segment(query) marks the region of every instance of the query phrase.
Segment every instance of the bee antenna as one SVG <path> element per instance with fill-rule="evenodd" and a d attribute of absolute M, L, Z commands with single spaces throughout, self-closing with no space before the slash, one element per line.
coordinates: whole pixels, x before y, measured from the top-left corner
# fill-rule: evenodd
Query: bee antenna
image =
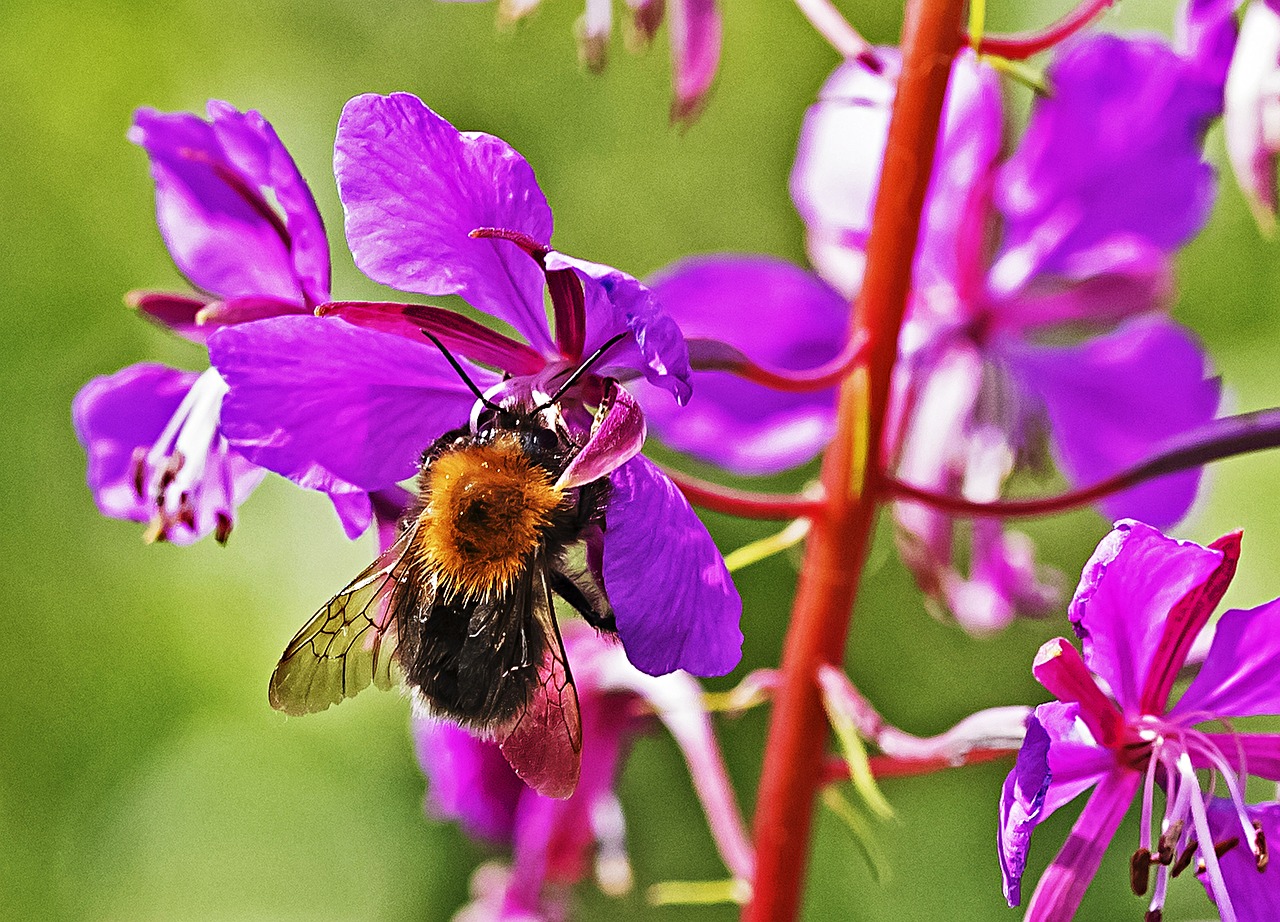
<path fill-rule="evenodd" d="M 423 334 L 434 344 L 462 380 L 481 403 L 487 408 L 501 413 L 501 408 L 490 401 L 470 378 L 460 364 L 439 339 L 433 333 L 423 330 Z"/>
<path fill-rule="evenodd" d="M 628 336 L 629 332 L 623 332 L 615 335 L 578 366 L 575 370 L 553 396 L 536 408 L 534 412 L 540 412 L 557 403 L 563 395 L 587 373 L 593 365 L 597 362 L 617 343 Z"/>

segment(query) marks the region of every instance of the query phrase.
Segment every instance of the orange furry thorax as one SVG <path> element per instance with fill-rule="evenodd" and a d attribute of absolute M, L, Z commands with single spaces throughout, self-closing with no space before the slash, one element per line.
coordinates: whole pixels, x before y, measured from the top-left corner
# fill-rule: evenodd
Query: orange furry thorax
<path fill-rule="evenodd" d="M 443 590 L 473 597 L 505 591 L 526 568 L 564 494 L 554 484 L 550 473 L 530 459 L 514 438 L 503 436 L 488 444 L 467 446 L 449 451 L 437 457 L 421 475 L 422 510 L 414 549 L 418 564 L 439 579 Z"/>

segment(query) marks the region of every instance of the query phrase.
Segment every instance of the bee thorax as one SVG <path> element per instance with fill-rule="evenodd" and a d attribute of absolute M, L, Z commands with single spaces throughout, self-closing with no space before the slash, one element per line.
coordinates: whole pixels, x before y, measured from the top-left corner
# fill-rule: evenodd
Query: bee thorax
<path fill-rule="evenodd" d="M 538 549 L 553 513 L 563 500 L 563 492 L 555 487 L 549 471 L 532 461 L 513 438 L 501 438 L 488 444 L 468 446 L 444 453 L 433 461 L 422 477 L 423 506 L 416 550 L 420 565 L 437 575 L 449 591 L 472 597 L 504 591 L 527 566 L 530 556 Z"/>

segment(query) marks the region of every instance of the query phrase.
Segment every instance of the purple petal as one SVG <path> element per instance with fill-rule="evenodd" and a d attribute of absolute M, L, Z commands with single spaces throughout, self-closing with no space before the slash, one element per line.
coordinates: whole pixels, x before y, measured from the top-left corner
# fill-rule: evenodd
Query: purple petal
<path fill-rule="evenodd" d="M 735 347 L 755 362 L 786 370 L 803 370 L 819 366 L 839 354 L 848 326 L 849 309 L 843 298 L 814 275 L 788 263 L 767 257 L 726 254 L 685 260 L 664 269 L 651 280 L 652 290 L 688 337 L 711 337 Z M 811 460 L 829 442 L 834 422 L 836 389 L 805 393 L 783 393 L 723 372 L 694 372 L 695 397 L 682 409 L 644 387 L 637 390 L 655 432 L 669 445 L 740 474 L 767 474 L 793 467 Z"/>
<path fill-rule="evenodd" d="M 1221 537 L 1209 545 L 1209 549 L 1222 552 L 1222 557 L 1216 568 L 1202 584 L 1180 600 L 1173 608 L 1167 620 L 1154 657 L 1154 663 L 1144 685 L 1140 706 L 1143 713 L 1164 713 L 1168 708 L 1168 699 L 1180 672 L 1188 662 L 1194 648 L 1202 647 L 1196 662 L 1202 664 L 1207 653 L 1208 638 L 1200 638 L 1212 614 L 1225 594 L 1236 572 L 1241 548 L 1241 533 L 1237 531 Z"/>
<path fill-rule="evenodd" d="M 992 329 L 1001 332 L 1016 332 L 1023 335 L 1046 328 L 1079 324 L 1088 329 L 1107 328 L 1127 318 L 1165 308 L 1173 298 L 1173 270 L 1171 258 L 1162 250 L 1133 237 L 1110 243 L 1088 254 L 1088 258 L 1070 266 L 1074 276 L 1040 275 L 1028 280 L 1024 286 L 1008 293 L 994 295 L 988 308 Z"/>
<path fill-rule="evenodd" d="M 1259 872 L 1255 857 L 1248 848 L 1241 845 L 1231 849 L 1219 858 L 1219 864 L 1237 922 L 1273 922 L 1280 917 L 1280 877 L 1272 866 L 1263 872 Z M 1209 800 L 1207 812 L 1209 825 L 1216 842 L 1241 836 L 1241 822 L 1231 801 L 1220 798 Z M 1280 804 L 1268 803 L 1249 806 L 1247 810 L 1248 820 L 1261 824 L 1262 833 L 1270 844 L 1280 841 Z M 1214 900 L 1208 875 L 1198 875 L 1210 900 Z"/>
<path fill-rule="evenodd" d="M 345 491 L 333 490 L 328 495 L 345 533 L 349 539 L 354 540 L 364 533 L 372 522 L 374 517 L 372 501 L 369 493 L 359 490 L 351 490 Z M 394 542 L 394 535 L 391 541 L 379 549 L 384 551 Z"/>
<path fill-rule="evenodd" d="M 1005 218 L 1004 249 L 992 273 L 997 289 L 1006 292 L 1021 286 L 1027 278 L 1043 272 L 1079 277 L 1085 257 L 1133 237 L 1170 252 L 1183 244 L 1203 223 L 1213 202 L 1215 183 L 1212 168 L 1201 160 L 1202 139 L 1208 123 L 1221 110 L 1221 92 L 1159 39 L 1126 39 L 1098 33 L 1062 45 L 1048 73 L 1053 94 L 1038 99 L 1022 142 L 998 175 L 997 204 Z"/>
<path fill-rule="evenodd" d="M 411 94 L 399 93 L 390 96 L 362 95 L 348 102 L 340 119 L 335 147 L 335 173 L 345 210 L 347 238 L 358 267 L 376 281 L 402 290 L 431 295 L 459 294 L 476 307 L 509 323 L 543 354 L 554 354 L 544 308 L 542 270 L 518 248 L 501 239 L 473 239 L 468 234 L 478 228 L 494 227 L 518 231 L 547 244 L 552 234 L 552 214 L 526 160 L 504 141 L 484 133 L 462 133 Z"/>
<path fill-rule="evenodd" d="M 208 111 L 218 140 L 230 161 L 249 181 L 269 190 L 283 214 L 291 244 L 290 254 L 294 272 L 311 304 L 322 303 L 330 298 L 330 263 L 327 237 L 314 197 L 292 158 L 281 143 L 272 126 L 256 110 L 241 114 L 226 102 L 210 101 Z"/>
<path fill-rule="evenodd" d="M 1277 132 L 1277 120 L 1280 116 L 1280 14 L 1265 3 L 1251 3 L 1245 15 L 1239 41 L 1226 79 L 1224 125 L 1226 147 L 1235 177 L 1261 226 L 1270 231 L 1275 225 L 1275 215 L 1280 203 L 1277 193 L 1276 165 L 1280 142 Z"/>
<path fill-rule="evenodd" d="M 1106 848 L 1122 821 L 1141 779 L 1139 772 L 1114 772 L 1103 777 L 1078 818 L 1064 846 L 1039 881 L 1026 914 L 1026 922 L 1050 922 L 1072 918 L 1089 884 L 1096 873 Z"/>
<path fill-rule="evenodd" d="M 1034 717 L 1048 734 L 1050 742 L 1049 759 L 1051 782 L 1039 816 L 1042 821 L 1100 781 L 1102 777 L 1114 771 L 1116 764 L 1113 753 L 1099 744 L 1091 735 L 1085 723 L 1080 717 L 1078 705 L 1058 702 L 1049 702 L 1036 707 Z"/>
<path fill-rule="evenodd" d="M 1280 714 L 1280 599 L 1251 609 L 1229 611 L 1218 620 L 1210 651 L 1199 673 L 1169 714 L 1195 720 Z"/>
<path fill-rule="evenodd" d="M 740 660 L 742 636 L 739 626 L 742 603 L 717 548 L 677 487 L 653 463 L 638 455 L 610 475 L 612 487 L 606 512 L 603 570 L 605 588 L 616 617 L 619 635 L 630 661 L 643 672 L 658 676 L 680 668 L 697 675 L 722 675 L 732 670 Z"/>
<path fill-rule="evenodd" d="M 190 113 L 163 114 L 151 109 L 139 109 L 128 137 L 148 152 L 156 185 L 157 223 L 177 266 L 197 287 L 220 296 L 265 295 L 292 301 L 327 301 L 329 278 L 328 251 L 322 224 L 311 194 L 269 123 L 256 112 L 240 113 L 224 103 L 209 103 L 211 124 Z M 263 190 L 270 190 L 283 212 L 282 216 L 264 197 Z"/>
<path fill-rule="evenodd" d="M 1240 775 L 1251 775 L 1271 781 L 1280 782 L 1280 734 L 1244 733 L 1206 733 L 1205 737 L 1219 749 L 1233 768 L 1239 767 Z M 1196 757 L 1201 753 L 1192 751 L 1193 763 L 1197 769 L 1217 769 L 1208 760 Z"/>
<path fill-rule="evenodd" d="M 1192 335 L 1162 316 L 1134 319 L 1111 333 L 1076 346 L 1058 348 L 1007 342 L 1000 348 L 1019 383 L 1042 401 L 1051 424 L 1053 455 L 1069 479 L 1077 486 L 1091 485 L 1147 458 L 1164 441 L 1213 419 L 1220 399 L 1220 381 L 1209 377 L 1204 351 Z M 1101 503 L 1108 516 L 1135 516 L 1157 525 L 1170 525 L 1184 516 L 1196 494 L 1201 472 L 1198 468 L 1164 477 L 1114 495 Z"/>
<path fill-rule="evenodd" d="M 265 472 L 229 448 L 219 426 L 219 409 L 225 387 L 212 370 L 199 374 L 143 363 L 89 382 L 73 400 L 72 415 L 77 433 L 88 454 L 88 484 L 102 513 L 112 517 L 154 523 L 148 538 L 187 545 L 212 532 L 224 541 L 234 520 L 234 511 L 260 482 Z"/>
<path fill-rule="evenodd" d="M 716 0 L 672 0 L 670 7 L 670 37 L 674 91 L 675 97 L 672 104 L 672 121 L 686 122 L 696 118 L 716 73 L 721 49 L 721 20 Z"/>
<path fill-rule="evenodd" d="M 1175 48 L 1199 67 L 1209 81 L 1220 87 L 1227 78 L 1228 67 L 1237 48 L 1237 37 L 1241 33 L 1236 24 L 1236 14 L 1242 0 L 1184 0 L 1175 21 Z M 1251 4 L 1252 8 L 1263 4 Z"/>
<path fill-rule="evenodd" d="M 612 349 L 601 362 L 599 372 L 622 376 L 624 371 L 640 372 L 651 384 L 666 389 L 682 404 L 688 400 L 690 370 L 687 346 L 680 327 L 665 311 L 651 290 L 632 276 L 611 267 L 574 258 L 553 250 L 544 259 L 548 271 L 573 269 L 583 281 L 585 295 L 586 336 L 583 351 L 587 356 L 605 345 L 610 338 L 627 332 L 631 336 Z"/>
<path fill-rule="evenodd" d="M 997 842 L 1005 897 L 1011 907 L 1021 904 L 1021 879 L 1025 869 L 1031 834 L 1040 821 L 1040 814 L 1051 779 L 1048 756 L 1050 741 L 1040 722 L 1033 717 L 1028 721 L 1026 735 L 1013 768 L 1007 777 L 1002 790 Z"/>
<path fill-rule="evenodd" d="M 94 378 L 81 389 L 72 402 L 72 417 L 78 437 L 88 456 L 87 481 L 100 511 L 110 517 L 142 522 L 149 521 L 153 504 L 137 494 L 134 484 L 134 454 L 137 449 L 148 450 L 160 435 L 200 374 L 153 364 L 135 364 L 109 376 Z"/>
<path fill-rule="evenodd" d="M 474 397 L 438 351 L 426 341 L 420 344 L 401 337 L 365 330 L 337 320 L 295 315 L 220 330 L 210 341 L 210 356 L 231 387 L 223 409 L 224 431 L 235 446 L 250 459 L 312 489 L 331 489 L 335 478 L 365 490 L 381 489 L 413 476 L 421 453 L 445 431 L 466 423 Z M 482 389 L 496 380 L 492 374 L 473 367 L 468 373 Z"/>
<path fill-rule="evenodd" d="M 457 726 L 429 718 L 414 717 L 412 731 L 419 764 L 429 780 L 427 803 L 429 811 L 438 817 L 458 821 L 470 835 L 494 841 L 510 841 L 518 802 L 527 789 L 510 768 L 494 742 L 480 739 Z"/>
<path fill-rule="evenodd" d="M 644 416 L 634 398 L 613 379 L 606 379 L 604 395 L 592 425 L 588 440 L 559 478 L 557 486 L 563 490 L 589 483 L 607 475 L 638 454 L 644 444 L 646 429 Z"/>
<path fill-rule="evenodd" d="M 1154 665 L 1163 670 L 1154 660 L 1168 615 L 1186 595 L 1200 587 L 1213 573 L 1224 555 L 1191 542 L 1179 542 L 1140 522 L 1121 521 L 1099 545 L 1085 567 L 1068 614 L 1084 645 L 1084 658 L 1091 671 L 1106 682 L 1126 715 L 1135 716 L 1139 709 L 1141 692 Z"/>

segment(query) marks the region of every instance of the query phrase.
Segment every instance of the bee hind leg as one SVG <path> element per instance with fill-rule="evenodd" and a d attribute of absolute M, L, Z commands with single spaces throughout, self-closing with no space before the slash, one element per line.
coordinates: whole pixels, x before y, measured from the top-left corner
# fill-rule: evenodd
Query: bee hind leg
<path fill-rule="evenodd" d="M 550 572 L 550 584 L 552 591 L 577 611 L 588 624 L 599 631 L 611 634 L 617 634 L 616 618 L 611 610 L 601 611 L 573 579 L 554 567 Z"/>

